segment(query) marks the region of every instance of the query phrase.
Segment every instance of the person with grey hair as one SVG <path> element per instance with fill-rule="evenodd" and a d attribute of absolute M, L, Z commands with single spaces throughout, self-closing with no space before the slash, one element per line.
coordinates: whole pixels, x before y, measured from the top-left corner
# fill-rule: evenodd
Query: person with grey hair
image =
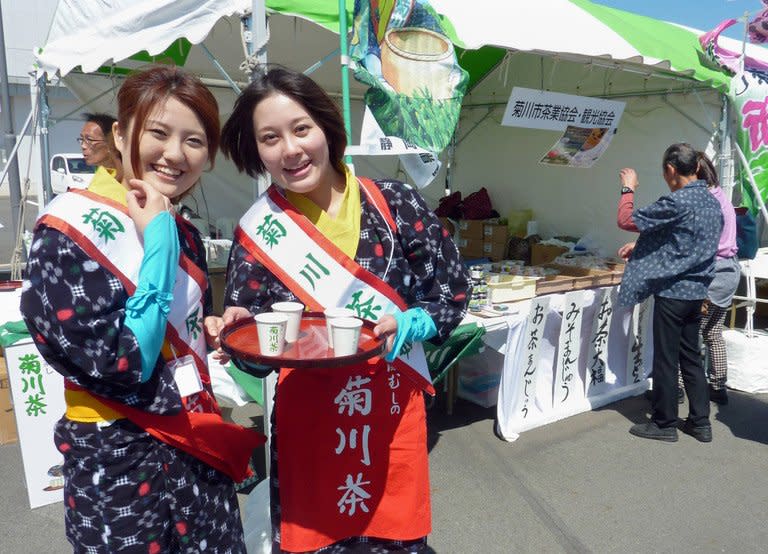
<path fill-rule="evenodd" d="M 699 351 L 699 332 L 702 302 L 707 298 L 708 288 L 715 274 L 715 258 L 723 225 L 723 218 L 720 203 L 708 190 L 708 181 L 700 176 L 701 154 L 688 144 L 678 143 L 667 148 L 663 157 L 662 172 L 670 191 L 648 207 L 631 210 L 635 190 L 639 184 L 636 172 L 630 168 L 621 169 L 622 199 L 619 205 L 618 220 L 620 228 L 639 231 L 639 239 L 619 248 L 619 255 L 628 260 L 619 292 L 619 305 L 630 306 L 642 302 L 649 296 L 654 296 L 653 321 L 653 376 L 652 412 L 650 421 L 636 424 L 630 430 L 631 434 L 644 438 L 673 442 L 678 440 L 677 374 L 679 366 L 689 401 L 689 414 L 681 430 L 702 442 L 712 441 L 708 386 Z"/>

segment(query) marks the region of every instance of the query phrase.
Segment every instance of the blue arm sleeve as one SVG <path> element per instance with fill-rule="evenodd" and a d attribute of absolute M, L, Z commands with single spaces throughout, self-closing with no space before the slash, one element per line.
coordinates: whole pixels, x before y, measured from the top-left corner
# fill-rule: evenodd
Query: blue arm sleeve
<path fill-rule="evenodd" d="M 426 311 L 420 307 L 416 307 L 394 314 L 397 324 L 397 330 L 393 344 L 392 350 L 386 355 L 385 360 L 391 362 L 398 356 L 402 347 L 405 342 L 420 342 L 434 337 L 437 333 L 437 329 L 435 323 Z"/>
<path fill-rule="evenodd" d="M 139 282 L 136 290 L 126 303 L 126 311 L 125 326 L 132 330 L 141 351 L 142 368 L 141 381 L 145 382 L 150 378 L 160 353 L 165 336 L 167 320 L 180 252 L 180 248 L 175 221 L 169 212 L 163 212 L 154 217 L 150 222 L 144 232 L 144 255 L 139 273 Z"/>

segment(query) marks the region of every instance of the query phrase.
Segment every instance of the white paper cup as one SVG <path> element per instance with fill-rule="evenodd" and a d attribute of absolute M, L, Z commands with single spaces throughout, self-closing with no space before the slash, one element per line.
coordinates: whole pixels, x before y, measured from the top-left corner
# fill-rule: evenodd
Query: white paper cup
<path fill-rule="evenodd" d="M 293 302 L 287 301 L 285 302 L 279 302 L 272 304 L 271 308 L 273 312 L 286 314 L 288 317 L 285 339 L 286 343 L 292 343 L 297 341 L 304 305 L 298 302 Z"/>
<path fill-rule="evenodd" d="M 265 356 L 280 356 L 283 352 L 285 344 L 285 336 L 288 319 L 288 315 L 284 313 L 272 312 L 265 312 L 253 316 L 256 322 L 261 354 Z"/>
<path fill-rule="evenodd" d="M 355 313 L 352 309 L 340 307 L 333 307 L 325 310 L 324 313 L 326 320 L 326 324 L 329 347 L 333 349 L 333 339 L 330 321 L 335 318 L 342 317 L 354 317 Z"/>
<path fill-rule="evenodd" d="M 354 317 L 338 317 L 330 320 L 331 330 L 331 334 L 333 338 L 333 348 L 336 356 L 345 356 L 355 354 L 358 350 L 358 344 L 362 326 L 362 320 Z"/>

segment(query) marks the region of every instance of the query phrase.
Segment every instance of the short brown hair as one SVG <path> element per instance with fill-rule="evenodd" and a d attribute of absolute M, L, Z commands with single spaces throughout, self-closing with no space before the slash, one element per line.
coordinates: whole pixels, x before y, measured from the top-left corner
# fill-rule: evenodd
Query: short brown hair
<path fill-rule="evenodd" d="M 208 144 L 208 158 L 212 169 L 219 146 L 220 136 L 220 126 L 218 105 L 214 96 L 198 78 L 174 66 L 157 66 L 135 73 L 128 77 L 118 92 L 118 126 L 123 133 L 127 132 L 129 124 L 132 120 L 134 124 L 131 136 L 126 138 L 130 141 L 131 151 L 130 163 L 136 177 L 141 177 L 139 154 L 139 143 L 143 130 L 144 122 L 156 105 L 172 97 L 191 109 L 200 120 L 205 131 Z"/>
<path fill-rule="evenodd" d="M 330 97 L 315 81 L 303 74 L 280 66 L 273 66 L 267 71 L 261 74 L 242 91 L 235 104 L 233 112 L 223 126 L 221 146 L 225 156 L 233 161 L 239 171 L 244 172 L 254 178 L 265 172 L 265 166 L 258 153 L 253 125 L 253 113 L 258 104 L 267 97 L 277 94 L 283 94 L 301 105 L 324 132 L 329 150 L 329 158 L 334 168 L 343 174 L 344 170 L 343 157 L 347 142 L 343 119 L 338 107 Z"/>

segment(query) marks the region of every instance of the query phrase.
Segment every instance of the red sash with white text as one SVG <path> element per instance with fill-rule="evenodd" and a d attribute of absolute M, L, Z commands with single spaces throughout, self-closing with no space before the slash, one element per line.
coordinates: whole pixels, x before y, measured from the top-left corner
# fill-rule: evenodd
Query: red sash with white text
<path fill-rule="evenodd" d="M 236 481 L 241 481 L 252 473 L 248 465 L 253 449 L 264 443 L 264 436 L 223 420 L 213 393 L 207 366 L 207 352 L 203 328 L 203 308 L 202 301 L 207 282 L 204 272 L 182 253 L 179 261 L 167 325 L 165 339 L 178 358 L 189 356 L 196 366 L 203 385 L 203 391 L 181 398 L 185 410 L 175 415 L 157 415 L 124 405 L 108 398 L 86 391 L 96 399 L 122 414 L 160 440 L 189 453 L 232 477 Z M 143 246 L 125 207 L 104 197 L 85 191 L 76 191 L 59 196 L 47 206 L 38 221 L 67 235 L 93 260 L 117 277 L 130 296 L 136 288 L 143 255 Z M 85 390 L 67 381 L 66 386 L 71 389 Z"/>
<path fill-rule="evenodd" d="M 433 392 L 421 344 L 415 344 L 391 365 L 379 358 L 357 366 L 330 369 L 292 370 L 284 367 L 280 373 L 276 409 L 281 526 L 280 543 L 283 551 L 300 552 L 315 550 L 354 535 L 411 541 L 430 534 L 431 524 L 425 414 L 422 390 Z M 237 240 L 313 311 L 335 306 L 346 306 L 365 319 L 376 320 L 384 314 L 406 309 L 406 304 L 393 288 L 348 257 L 327 239 L 272 186 L 243 217 L 235 235 Z M 366 179 L 360 184 L 396 233 L 387 204 L 377 187 Z"/>

